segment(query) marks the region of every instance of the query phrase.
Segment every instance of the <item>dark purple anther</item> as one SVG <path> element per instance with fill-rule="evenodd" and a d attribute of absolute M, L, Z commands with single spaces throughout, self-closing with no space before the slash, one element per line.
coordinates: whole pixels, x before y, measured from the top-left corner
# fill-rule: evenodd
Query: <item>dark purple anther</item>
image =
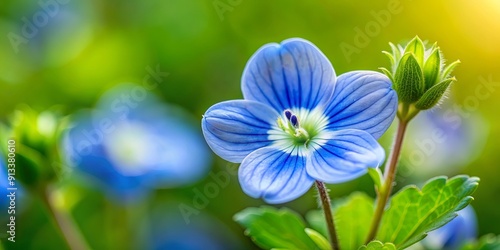
<path fill-rule="evenodd" d="M 299 126 L 299 122 L 297 116 L 293 115 L 292 115 L 290 119 L 291 124 L 296 128 L 300 127 Z"/>
<path fill-rule="evenodd" d="M 290 120 L 293 114 L 292 113 L 290 110 L 286 109 L 284 112 L 285 116 L 286 116 L 287 120 Z"/>

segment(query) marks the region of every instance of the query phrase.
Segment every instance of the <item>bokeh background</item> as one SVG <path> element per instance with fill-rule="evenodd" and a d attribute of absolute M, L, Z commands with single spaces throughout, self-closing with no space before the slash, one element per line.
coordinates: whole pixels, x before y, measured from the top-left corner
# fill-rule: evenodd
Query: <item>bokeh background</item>
<path fill-rule="evenodd" d="M 454 72 L 458 81 L 450 89 L 449 97 L 440 107 L 420 115 L 419 121 L 411 124 L 396 188 L 409 184 L 421 184 L 430 176 L 465 174 L 479 176 L 481 181 L 473 203 L 478 219 L 480 236 L 487 233 L 500 234 L 500 153 L 500 120 L 498 111 L 500 100 L 500 2 L 495 0 L 459 1 L 406 0 L 362 1 L 342 0 L 334 1 L 316 0 L 312 1 L 188 0 L 143 1 L 121 0 L 96 1 L 62 0 L 19 1 L 3 0 L 0 9 L 0 120 L 7 128 L 11 126 L 15 110 L 30 110 L 36 113 L 56 108 L 61 116 L 73 115 L 83 109 L 94 108 L 107 90 L 123 83 L 143 84 L 152 70 L 162 72 L 161 82 L 150 91 L 163 103 L 180 107 L 192 117 L 190 124 L 199 130 L 199 120 L 207 108 L 220 101 L 241 98 L 240 78 L 247 60 L 263 44 L 293 37 L 302 37 L 315 43 L 331 61 L 338 74 L 357 69 L 375 70 L 388 66 L 388 60 L 380 51 L 389 49 L 388 42 L 404 42 L 417 35 L 430 43 L 437 42 L 450 62 L 458 59 L 462 62 Z M 246 207 L 263 205 L 263 201 L 250 198 L 242 192 L 234 171 L 237 166 L 215 156 L 206 158 L 207 166 L 203 176 L 188 184 L 157 189 L 142 199 L 124 204 L 114 202 L 101 188 L 92 185 L 77 171 L 62 175 L 54 186 L 53 198 L 73 221 L 92 249 L 162 248 L 167 249 L 256 249 L 253 243 L 243 235 L 243 229 L 232 220 L 232 216 Z M 0 235 L 5 249 L 63 249 L 67 247 L 40 201 L 26 190 L 17 198 L 16 243 L 7 243 L 3 227 Z M 213 176 L 222 172 L 230 174 L 229 182 L 219 186 L 203 207 L 190 216 L 187 224 L 179 209 L 180 203 L 193 207 L 197 194 L 216 182 Z M 330 186 L 332 197 L 342 197 L 357 189 L 374 195 L 371 179 L 365 176 L 348 183 Z M 318 206 L 312 189 L 308 194 L 292 202 L 278 206 L 287 206 L 302 214 Z M 392 137 L 392 129 L 380 141 L 388 149 Z M 443 140 L 434 140 L 431 131 L 447 133 Z M 22 34 L 28 22 L 35 26 L 28 36 Z M 48 19 L 44 21 L 42 11 Z"/>

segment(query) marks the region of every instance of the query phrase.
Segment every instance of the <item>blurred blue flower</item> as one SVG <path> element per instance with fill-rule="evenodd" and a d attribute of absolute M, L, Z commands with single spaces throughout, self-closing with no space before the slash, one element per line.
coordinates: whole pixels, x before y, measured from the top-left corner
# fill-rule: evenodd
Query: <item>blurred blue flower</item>
<path fill-rule="evenodd" d="M 471 162 L 481 153 L 487 139 L 488 129 L 484 120 L 478 113 L 467 113 L 457 112 L 454 102 L 449 99 L 437 108 L 419 114 L 414 120 L 408 130 L 407 142 L 408 146 L 403 149 L 403 158 L 405 163 L 414 170 L 409 172 L 413 178 L 417 178 L 423 180 L 427 179 L 438 174 L 452 175 L 457 173 Z"/>
<path fill-rule="evenodd" d="M 206 141 L 215 153 L 227 161 L 241 163 L 239 170 L 239 178 L 243 191 L 252 197 L 261 197 L 269 203 L 280 203 L 292 200 L 307 192 L 315 180 L 331 183 L 344 182 L 365 174 L 368 167 L 376 167 L 385 159 L 384 151 L 376 140 L 387 130 L 394 118 L 397 104 L 397 96 L 391 88 L 391 81 L 382 74 L 370 71 L 355 71 L 342 74 L 337 79 L 333 67 L 323 53 L 313 43 L 300 39 L 290 39 L 278 44 L 268 44 L 259 49 L 248 62 L 242 77 L 242 89 L 244 100 L 235 100 L 218 103 L 208 109 L 202 120 L 202 127 Z"/>
<path fill-rule="evenodd" d="M 477 236 L 477 221 L 475 213 L 473 208 L 470 205 L 458 212 L 458 216 L 448 223 L 442 227 L 436 230 L 429 233 L 427 237 L 423 240 L 422 244 L 428 249 L 434 249 L 453 250 L 458 249 L 465 243 L 472 240 L 475 240 Z"/>
<path fill-rule="evenodd" d="M 116 87 L 105 94 L 101 99 L 95 110 L 81 112 L 74 117 L 74 125 L 67 132 L 63 143 L 68 162 L 79 170 L 92 176 L 99 186 L 121 200 L 132 198 L 143 194 L 152 188 L 173 187 L 192 183 L 205 176 L 211 163 L 210 153 L 197 129 L 192 125 L 190 117 L 182 110 L 171 106 L 164 105 L 142 86 L 127 84 Z"/>

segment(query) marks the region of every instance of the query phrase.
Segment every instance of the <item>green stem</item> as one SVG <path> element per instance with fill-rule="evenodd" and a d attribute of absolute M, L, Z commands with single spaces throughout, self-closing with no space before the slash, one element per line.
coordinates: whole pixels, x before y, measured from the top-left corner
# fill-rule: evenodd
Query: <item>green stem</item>
<path fill-rule="evenodd" d="M 142 202 L 122 201 L 122 203 L 117 203 L 116 201 L 106 200 L 104 210 L 105 214 L 104 219 L 104 226 L 106 227 L 107 249 L 135 249 L 141 245 L 146 245 L 147 236 L 149 231 L 148 204 L 150 204 L 149 200 Z M 139 226 L 143 229 L 139 231 L 134 229 Z"/>
<path fill-rule="evenodd" d="M 329 237 L 331 245 L 333 250 L 338 250 L 340 249 L 334 221 L 330 203 L 330 197 L 329 197 L 327 189 L 324 183 L 319 181 L 316 181 L 315 183 L 319 193 L 322 205 L 329 234 Z"/>
<path fill-rule="evenodd" d="M 39 192 L 39 196 L 42 202 L 50 216 L 52 222 L 54 226 L 63 238 L 69 249 L 77 250 L 81 250 L 90 249 L 84 239 L 79 230 L 74 223 L 74 221 L 70 218 L 68 214 L 62 211 L 55 206 L 50 196 L 50 192 L 48 188 L 44 188 Z"/>
<path fill-rule="evenodd" d="M 126 249 L 131 247 L 131 237 L 130 233 L 128 210 L 129 203 L 121 204 L 114 203 L 117 201 L 105 200 L 105 217 L 107 230 L 108 242 L 108 249 Z M 122 240 L 127 239 L 129 240 Z"/>
<path fill-rule="evenodd" d="M 394 145 L 391 153 L 389 161 L 387 161 L 384 171 L 384 177 L 385 181 L 381 189 L 377 191 L 378 196 L 375 213 L 371 224 L 369 233 L 365 243 L 368 243 L 376 237 L 385 208 L 392 190 L 393 185 L 396 173 L 397 164 L 399 159 L 403 142 L 404 135 L 408 124 L 408 120 L 399 119 L 398 127 Z"/>

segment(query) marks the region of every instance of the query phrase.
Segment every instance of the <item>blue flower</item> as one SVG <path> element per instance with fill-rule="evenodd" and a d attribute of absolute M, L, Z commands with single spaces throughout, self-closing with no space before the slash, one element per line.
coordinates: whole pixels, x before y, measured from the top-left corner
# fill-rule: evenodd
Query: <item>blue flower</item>
<path fill-rule="evenodd" d="M 458 212 L 458 216 L 448 223 L 434 231 L 430 232 L 427 237 L 422 241 L 423 245 L 430 249 L 436 249 L 451 250 L 458 249 L 464 244 L 469 241 L 476 239 L 477 235 L 477 221 L 475 213 L 473 208 L 469 205 L 464 209 Z"/>
<path fill-rule="evenodd" d="M 458 173 L 463 168 L 475 160 L 483 150 L 489 131 L 483 117 L 479 114 L 475 113 L 471 113 L 466 116 L 462 113 L 458 112 L 452 99 L 448 99 L 438 107 L 428 111 L 422 112 L 412 120 L 412 125 L 408 129 L 408 135 L 406 139 L 409 143 L 403 150 L 403 162 L 407 164 L 411 171 L 411 178 L 416 178 L 421 180 L 425 180 L 431 177 L 439 174 L 452 175 Z"/>
<path fill-rule="evenodd" d="M 67 161 L 78 170 L 92 176 L 96 183 L 119 200 L 126 200 L 142 195 L 152 188 L 175 187 L 188 184 L 198 180 L 207 173 L 211 161 L 210 152 L 203 142 L 203 138 L 184 111 L 177 108 L 160 103 L 152 94 L 142 87 L 128 84 L 117 87 L 103 96 L 96 109 L 91 111 L 83 111 L 74 115 L 74 125 L 66 134 L 64 141 L 64 150 L 67 156 Z"/>
<path fill-rule="evenodd" d="M 390 80 L 382 74 L 370 71 L 355 71 L 342 74 L 337 78 L 334 69 L 323 53 L 313 43 L 300 39 L 290 39 L 278 44 L 268 44 L 259 49 L 248 62 L 242 77 L 242 89 L 244 100 L 235 100 L 218 103 L 208 109 L 202 120 L 202 127 L 205 138 L 211 148 L 217 155 L 230 162 L 241 163 L 239 170 L 239 178 L 243 191 L 253 198 L 261 197 L 269 203 L 283 203 L 294 199 L 307 192 L 315 180 L 331 183 L 339 183 L 353 179 L 366 173 L 368 167 L 377 167 L 383 162 L 385 155 L 383 150 L 376 140 L 384 133 L 393 121 L 397 105 L 397 97 L 391 86 Z"/>

